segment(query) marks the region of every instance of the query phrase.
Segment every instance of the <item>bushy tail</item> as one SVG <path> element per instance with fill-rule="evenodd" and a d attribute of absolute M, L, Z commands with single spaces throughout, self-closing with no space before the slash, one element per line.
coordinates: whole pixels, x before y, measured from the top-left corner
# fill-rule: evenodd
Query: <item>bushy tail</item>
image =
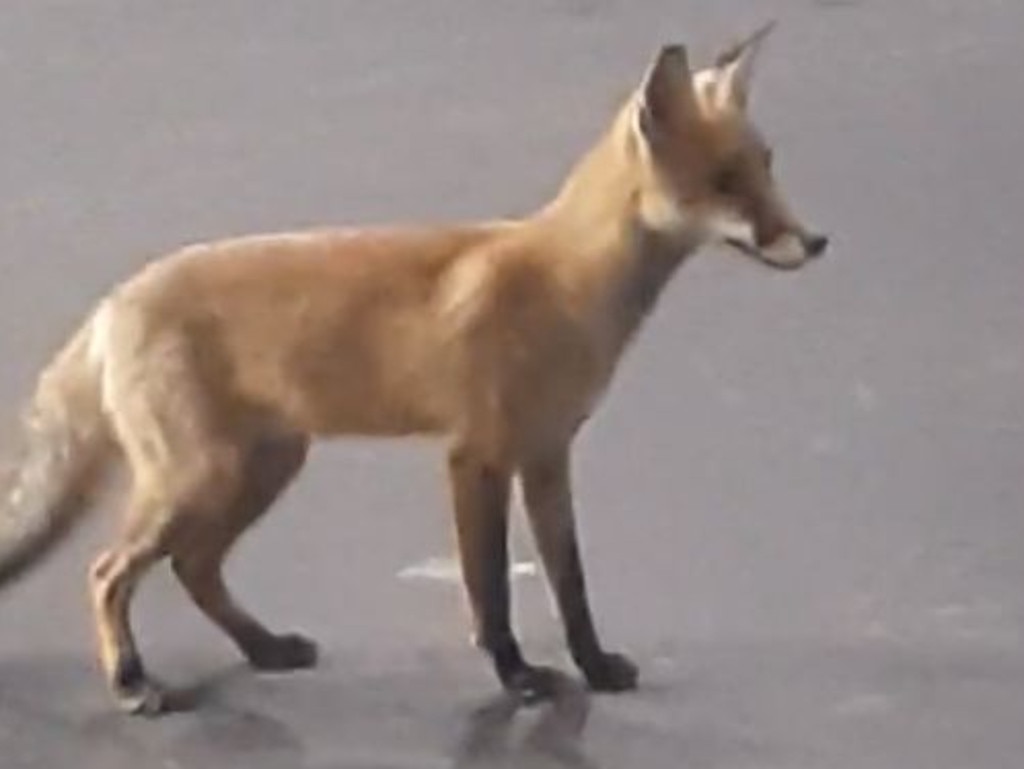
<path fill-rule="evenodd" d="M 14 581 L 43 559 L 65 536 L 88 508 L 101 479 L 110 448 L 109 432 L 102 408 L 101 375 L 102 361 L 92 359 L 91 350 L 92 325 L 89 321 L 70 341 L 43 373 L 25 418 L 21 446 L 15 461 L 0 480 L 0 587 Z"/>

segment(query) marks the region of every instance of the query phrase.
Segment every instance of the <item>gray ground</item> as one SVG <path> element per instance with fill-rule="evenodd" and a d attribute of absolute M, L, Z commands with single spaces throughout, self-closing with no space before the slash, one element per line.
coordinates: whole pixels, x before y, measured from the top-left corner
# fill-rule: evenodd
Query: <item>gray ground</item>
<path fill-rule="evenodd" d="M 45 768 L 344 767 L 1019 767 L 1024 748 L 1024 271 L 1020 232 L 1024 198 L 1023 4 L 1009 0 L 689 0 L 534 0 L 530 2 L 153 2 L 8 0 L 0 13 L 0 314 L 0 397 L 11 415 L 40 365 L 106 287 L 170 246 L 211 236 L 325 223 L 464 218 L 525 211 L 544 200 L 664 39 L 687 40 L 698 57 L 776 12 L 783 20 L 760 72 L 755 110 L 777 147 L 783 181 L 804 216 L 834 234 L 831 258 L 798 275 L 770 273 L 729 254 L 709 252 L 680 274 L 581 443 L 579 498 L 593 597 L 606 638 L 641 662 L 644 687 L 633 695 L 589 699 L 571 690 L 551 709 L 512 714 L 499 698 L 485 661 L 469 647 L 459 591 L 448 581 L 397 575 L 450 550 L 437 446 L 371 443 L 324 447 L 285 504 L 240 549 L 231 573 L 249 604 L 279 627 L 308 630 L 323 642 L 323 669 L 291 677 L 256 677 L 190 606 L 164 570 L 153 575 L 140 596 L 138 622 L 151 666 L 194 694 L 198 710 L 149 724 L 113 715 L 94 668 L 83 586 L 85 563 L 105 532 L 99 521 L 45 569 L 3 598 L 0 640 L 0 766 Z M 566 664 L 541 582 L 524 565 L 517 586 L 519 624 L 535 657 Z M 520 529 L 516 546 L 524 563 L 533 555 Z"/>

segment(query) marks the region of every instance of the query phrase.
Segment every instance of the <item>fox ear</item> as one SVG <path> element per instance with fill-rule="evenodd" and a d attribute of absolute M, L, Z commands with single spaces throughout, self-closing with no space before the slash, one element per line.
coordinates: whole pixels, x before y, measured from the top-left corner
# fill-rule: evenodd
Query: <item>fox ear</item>
<path fill-rule="evenodd" d="M 674 44 L 662 46 L 649 66 L 638 91 L 638 101 L 640 128 L 649 140 L 657 132 L 688 117 L 696 106 L 691 73 L 687 51 L 683 45 Z"/>
<path fill-rule="evenodd" d="M 730 46 L 716 57 L 715 63 L 718 97 L 720 106 L 732 105 L 744 110 L 749 100 L 750 88 L 756 62 L 764 41 L 776 26 L 777 21 L 771 20 L 758 28 L 749 36 Z"/>

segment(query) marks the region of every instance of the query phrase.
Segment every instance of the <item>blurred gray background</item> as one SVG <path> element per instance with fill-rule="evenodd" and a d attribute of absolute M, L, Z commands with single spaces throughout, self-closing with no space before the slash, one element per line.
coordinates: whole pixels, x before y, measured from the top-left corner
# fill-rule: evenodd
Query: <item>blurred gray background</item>
<path fill-rule="evenodd" d="M 593 603 L 608 643 L 631 652 L 642 666 L 642 690 L 616 698 L 574 696 L 540 712 L 505 713 L 485 661 L 467 645 L 468 628 L 457 585 L 421 566 L 452 555 L 440 447 L 425 442 L 323 445 L 298 486 L 237 552 L 230 575 L 248 604 L 275 627 L 304 629 L 322 641 L 324 668 L 298 677 L 256 677 L 187 601 L 165 569 L 157 569 L 140 594 L 136 621 L 150 667 L 176 685 L 198 687 L 199 709 L 149 724 L 112 714 L 94 664 L 83 574 L 112 517 L 103 515 L 49 566 L 3 597 L 0 613 L 0 751 L 4 768 L 72 766 L 89 768 L 551 766 L 634 767 L 1019 767 L 1024 740 L 1024 265 L 1019 226 L 1024 210 L 1023 4 L 1006 0 L 759 0 L 301 1 L 7 0 L 0 11 L 0 388 L 4 425 L 11 425 L 36 373 L 102 292 L 149 260 L 183 243 L 218 236 L 335 223 L 452 220 L 527 212 L 548 198 L 664 41 L 685 41 L 698 62 L 773 15 L 781 22 L 762 60 L 753 109 L 776 148 L 781 183 L 802 216 L 834 237 L 829 258 L 798 274 L 774 274 L 729 253 L 708 251 L 679 274 L 580 443 L 578 494 Z M 535 658 L 567 665 L 542 582 L 530 573 L 533 551 L 517 520 L 517 618 Z"/>

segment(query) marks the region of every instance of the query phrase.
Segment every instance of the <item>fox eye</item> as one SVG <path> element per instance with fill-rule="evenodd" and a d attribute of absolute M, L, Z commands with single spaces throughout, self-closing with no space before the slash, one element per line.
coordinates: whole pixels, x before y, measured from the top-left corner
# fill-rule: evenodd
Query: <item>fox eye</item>
<path fill-rule="evenodd" d="M 724 196 L 728 196 L 735 193 L 739 185 L 739 174 L 735 168 L 731 167 L 727 167 L 718 171 L 712 179 L 712 187 L 716 193 Z"/>

